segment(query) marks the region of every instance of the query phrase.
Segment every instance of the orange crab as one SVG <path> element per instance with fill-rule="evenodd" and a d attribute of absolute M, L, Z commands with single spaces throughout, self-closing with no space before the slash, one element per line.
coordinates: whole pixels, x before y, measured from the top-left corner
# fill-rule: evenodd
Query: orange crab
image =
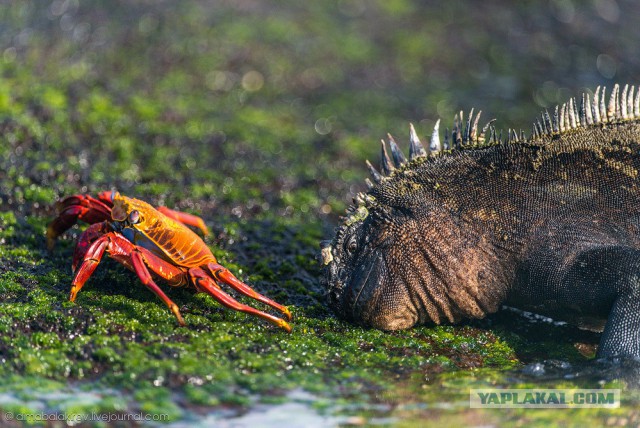
<path fill-rule="evenodd" d="M 144 285 L 156 294 L 170 309 L 181 325 L 185 325 L 177 305 L 169 299 L 154 281 L 154 277 L 164 279 L 170 286 L 192 286 L 199 292 L 206 292 L 226 307 L 260 317 L 289 332 L 292 328 L 285 320 L 241 303 L 236 300 L 220 288 L 219 283 L 226 284 L 238 292 L 268 305 L 281 312 L 288 320 L 292 320 L 288 308 L 256 292 L 238 279 L 227 269 L 220 265 L 202 239 L 185 225 L 197 227 L 206 235 L 208 231 L 202 219 L 196 216 L 162 207 L 156 208 L 143 201 L 121 195 L 117 192 L 104 191 L 96 198 L 89 195 L 75 195 L 65 198 L 58 203 L 58 215 L 48 226 L 47 234 L 48 246 L 52 248 L 56 238 L 80 220 L 91 224 L 81 235 L 74 253 L 72 268 L 75 273 L 69 300 L 74 301 L 77 294 L 95 270 L 105 252 L 111 257 L 136 273 Z"/>

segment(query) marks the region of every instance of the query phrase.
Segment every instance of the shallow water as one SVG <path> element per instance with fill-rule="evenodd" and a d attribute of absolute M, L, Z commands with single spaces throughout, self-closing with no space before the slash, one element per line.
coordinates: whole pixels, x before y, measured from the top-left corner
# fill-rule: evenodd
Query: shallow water
<path fill-rule="evenodd" d="M 587 420 L 604 421 L 631 422 L 639 417 L 640 391 L 614 379 L 640 373 L 638 361 L 601 361 L 579 366 L 557 361 L 547 361 L 528 365 L 522 370 L 503 372 L 495 370 L 479 370 L 475 372 L 454 372 L 438 375 L 426 383 L 415 377 L 399 383 L 395 387 L 355 399 L 342 396 L 323 397 L 300 389 L 295 389 L 278 398 L 279 403 L 264 404 L 265 397 L 252 396 L 249 406 L 184 406 L 181 414 L 163 422 L 145 419 L 147 403 L 138 401 L 129 393 L 87 382 L 67 386 L 50 384 L 27 387 L 23 385 L 10 392 L 5 384 L 0 395 L 0 407 L 6 420 L 28 423 L 64 421 L 69 425 L 92 426 L 99 421 L 109 421 L 114 424 L 134 421 L 142 426 L 191 427 L 289 427 L 388 426 L 422 424 L 433 426 L 443 423 L 456 425 L 477 424 L 499 424 L 515 420 L 528 420 L 543 424 L 552 415 L 555 421 L 551 426 L 567 424 L 571 426 Z M 620 388 L 622 401 L 620 409 L 471 409 L 469 405 L 469 388 L 513 388 Z M 176 404 L 184 403 L 184 397 L 177 393 L 172 398 Z"/>

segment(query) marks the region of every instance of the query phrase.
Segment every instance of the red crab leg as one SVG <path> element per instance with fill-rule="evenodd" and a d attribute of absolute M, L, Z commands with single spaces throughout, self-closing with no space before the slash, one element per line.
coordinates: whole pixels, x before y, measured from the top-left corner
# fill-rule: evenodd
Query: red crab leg
<path fill-rule="evenodd" d="M 270 306 L 284 314 L 289 322 L 292 318 L 290 311 L 286 306 L 281 305 L 265 296 L 261 295 L 238 279 L 226 268 L 216 263 L 208 263 L 207 267 L 217 282 L 219 281 L 230 286 L 235 290 L 244 295 L 252 298 Z"/>
<path fill-rule="evenodd" d="M 110 218 L 112 203 L 105 193 L 109 192 L 102 192 L 97 199 L 89 195 L 75 195 L 67 197 L 56 204 L 58 215 L 49 225 L 47 231 L 47 244 L 50 250 L 53 246 L 56 238 L 80 220 L 89 223 L 96 223 L 111 219 Z"/>
<path fill-rule="evenodd" d="M 161 206 L 156 209 L 166 216 L 170 218 L 180 222 L 186 225 L 191 226 L 198 228 L 202 231 L 205 236 L 209 234 L 209 231 L 203 219 L 197 216 L 183 212 L 173 210 L 164 206 Z"/>
<path fill-rule="evenodd" d="M 91 224 L 80 236 L 74 251 L 72 265 L 72 270 L 75 272 L 78 266 L 84 259 L 91 245 L 99 238 L 112 231 L 107 222 L 103 222 L 101 223 Z"/>
<path fill-rule="evenodd" d="M 237 301 L 225 292 L 215 283 L 213 279 L 209 277 L 205 271 L 199 268 L 191 268 L 189 273 L 198 291 L 205 292 L 212 296 L 216 300 L 228 308 L 238 311 L 254 315 L 264 319 L 274 324 L 288 332 L 292 331 L 291 326 L 284 320 L 249 306 L 243 304 Z"/>
<path fill-rule="evenodd" d="M 183 271 L 168 263 L 142 248 L 138 248 L 125 238 L 115 233 L 109 233 L 99 238 L 89 247 L 72 283 L 70 300 L 74 301 L 78 293 L 97 267 L 106 250 L 112 258 L 113 258 L 135 272 L 145 286 L 155 293 L 169 308 L 175 315 L 180 325 L 185 325 L 177 305 L 169 299 L 153 280 L 146 264 L 152 265 L 152 270 L 166 279 L 171 280 L 175 283 L 177 278 L 184 275 Z"/>
<path fill-rule="evenodd" d="M 94 272 L 101 260 L 105 250 L 110 243 L 108 235 L 104 235 L 95 241 L 86 252 L 83 260 L 72 282 L 69 300 L 73 302 L 76 298 L 77 293 L 79 292 L 85 283 Z"/>
<path fill-rule="evenodd" d="M 144 260 L 141 252 L 135 250 L 130 254 L 134 269 L 143 284 L 157 295 L 169 308 L 173 313 L 182 327 L 186 325 L 180 313 L 178 306 L 173 302 L 166 295 L 153 280 L 150 273 L 145 264 L 148 260 Z"/>

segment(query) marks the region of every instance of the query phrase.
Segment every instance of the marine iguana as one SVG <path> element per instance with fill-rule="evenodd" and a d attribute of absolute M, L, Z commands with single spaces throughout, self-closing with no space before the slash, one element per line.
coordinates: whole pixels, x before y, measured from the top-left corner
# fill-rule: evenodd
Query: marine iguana
<path fill-rule="evenodd" d="M 493 121 L 479 129 L 480 112 L 469 114 L 465 124 L 462 112 L 455 117 L 451 136 L 441 143 L 437 121 L 428 148 L 423 146 L 411 125 L 408 161 L 389 134 L 390 157 L 383 139 L 381 173 L 367 161 L 374 182 L 367 180 L 369 190 L 356 196 L 333 240 L 322 243 L 323 278 L 331 307 L 339 316 L 359 324 L 385 330 L 405 329 L 422 323 L 454 323 L 466 318 L 481 318 L 498 310 L 504 304 L 539 313 L 602 317 L 607 319 L 598 349 L 597 357 L 625 356 L 640 357 L 640 101 L 640 87 L 615 85 L 607 104 L 604 88 L 598 87 L 592 97 L 584 93 L 579 106 L 574 99 L 540 115 L 529 138 L 510 129 L 505 138 L 497 134 Z"/>

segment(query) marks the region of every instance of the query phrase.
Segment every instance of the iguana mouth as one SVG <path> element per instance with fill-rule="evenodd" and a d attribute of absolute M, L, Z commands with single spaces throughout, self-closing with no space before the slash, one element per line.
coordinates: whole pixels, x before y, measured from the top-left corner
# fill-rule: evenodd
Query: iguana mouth
<path fill-rule="evenodd" d="M 370 264 L 370 266 L 363 281 L 360 283 L 363 285 L 361 285 L 353 303 L 352 312 L 352 314 L 355 318 L 356 314 L 355 312 L 357 307 L 358 301 L 369 280 L 372 271 L 375 266 L 375 264 Z"/>
<path fill-rule="evenodd" d="M 346 284 L 341 297 L 341 305 L 343 314 L 356 322 L 363 319 L 362 313 L 365 312 L 374 299 L 374 296 L 380 292 L 381 286 L 380 282 L 384 276 L 380 273 L 383 271 L 384 261 L 382 255 L 379 251 L 374 251 L 363 261 L 359 264 L 359 268 L 352 273 L 351 280 Z"/>

